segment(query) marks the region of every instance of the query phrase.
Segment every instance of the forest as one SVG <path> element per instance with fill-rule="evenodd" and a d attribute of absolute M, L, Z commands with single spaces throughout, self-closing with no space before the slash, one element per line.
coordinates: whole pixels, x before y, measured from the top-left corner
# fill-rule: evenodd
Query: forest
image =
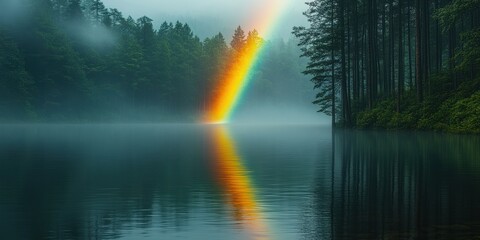
<path fill-rule="evenodd" d="M 300 49 L 294 40 L 263 41 L 254 29 L 247 30 L 232 25 L 232 36 L 226 37 L 221 33 L 202 40 L 197 37 L 187 23 L 162 23 L 155 27 L 153 20 L 146 16 L 136 19 L 125 17 L 119 10 L 106 7 L 100 0 L 8 0 L 0 2 L 0 122 L 74 122 L 109 121 L 196 121 L 203 112 L 209 98 L 217 90 L 219 76 L 244 45 L 249 41 L 262 41 L 268 50 L 262 59 L 262 63 L 255 71 L 255 82 L 249 91 L 248 102 L 253 104 L 268 103 L 281 104 L 311 102 L 312 95 L 300 93 L 310 91 L 312 87 L 307 78 L 301 73 L 306 61 L 299 58 Z M 299 90 L 293 93 L 292 88 Z"/>
<path fill-rule="evenodd" d="M 343 127 L 432 130 L 458 132 L 480 133 L 480 0 L 315 0 L 308 3 L 308 10 L 303 14 L 308 18 L 309 27 L 295 27 L 293 32 L 299 39 L 303 54 L 309 61 L 304 73 L 308 75 L 314 83 L 317 90 L 316 101 L 320 111 L 332 116 L 332 124 Z"/>

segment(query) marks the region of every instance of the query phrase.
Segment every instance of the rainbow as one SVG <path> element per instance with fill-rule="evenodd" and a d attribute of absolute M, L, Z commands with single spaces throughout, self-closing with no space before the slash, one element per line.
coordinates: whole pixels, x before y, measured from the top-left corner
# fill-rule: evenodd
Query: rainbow
<path fill-rule="evenodd" d="M 263 43 L 257 44 L 253 43 L 246 46 L 246 50 L 236 58 L 235 62 L 228 64 L 228 69 L 221 79 L 218 80 L 219 84 L 219 94 L 213 97 L 210 105 L 207 111 L 204 121 L 207 123 L 228 123 L 230 120 L 244 93 L 252 78 L 253 73 L 260 60 L 265 48 Z M 259 2 L 264 4 L 257 9 L 258 19 L 254 19 L 249 25 L 253 25 L 260 34 L 268 39 L 275 31 L 276 25 L 282 14 L 286 9 L 290 0 L 265 0 Z"/>
<path fill-rule="evenodd" d="M 270 232 L 261 208 L 256 197 L 256 191 L 249 175 L 249 172 L 235 148 L 235 144 L 233 140 L 230 136 L 227 129 L 223 125 L 214 127 L 212 130 L 212 150 L 214 157 L 214 170 L 216 178 L 224 193 L 226 203 L 232 207 L 232 211 L 234 218 L 242 227 L 250 237 L 249 239 L 270 239 Z"/>

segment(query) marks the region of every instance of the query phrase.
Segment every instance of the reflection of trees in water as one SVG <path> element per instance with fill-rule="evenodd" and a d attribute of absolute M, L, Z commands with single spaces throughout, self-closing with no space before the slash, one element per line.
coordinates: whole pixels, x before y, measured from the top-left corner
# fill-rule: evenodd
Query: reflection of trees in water
<path fill-rule="evenodd" d="M 115 139 L 115 143 L 99 140 L 92 141 L 88 138 L 62 142 L 64 138 L 60 141 L 48 142 L 22 140 L 11 144 L 0 143 L 0 211 L 2 205 L 7 206 L 10 218 L 0 217 L 2 239 L 109 239 L 119 237 L 126 231 L 152 227 L 152 223 L 161 231 L 177 230 L 187 225 L 189 211 L 194 208 L 193 203 L 198 203 L 198 199 L 206 196 L 193 195 L 200 189 L 207 195 L 215 195 L 215 190 L 206 187 L 210 180 L 207 168 L 202 160 L 202 144 L 198 144 L 199 139 L 187 139 L 183 137 L 172 136 L 167 139 L 154 139 L 147 136 L 130 138 L 121 136 Z M 108 146 L 108 150 L 96 145 L 103 142 Z M 104 140 L 113 140 L 111 135 Z M 6 182 L 10 188 L 4 188 Z M 153 143 L 159 146 L 152 147 Z"/>
<path fill-rule="evenodd" d="M 335 131 L 334 146 L 335 159 L 330 166 L 332 170 L 329 181 L 318 182 L 316 189 L 315 212 L 318 223 L 317 229 L 326 232 L 325 221 L 326 203 L 330 203 L 332 234 L 329 238 L 340 239 L 429 239 L 467 239 L 480 235 L 478 224 L 480 220 L 480 194 L 477 190 L 480 182 L 480 168 L 478 164 L 480 153 L 480 138 L 476 137 L 422 133 L 395 133 L 352 131 Z M 332 183 L 329 190 L 326 182 Z"/>
<path fill-rule="evenodd" d="M 319 152 L 320 154 L 318 164 L 316 168 L 317 173 L 314 181 L 314 185 L 312 191 L 312 195 L 303 209 L 302 220 L 300 227 L 304 239 L 333 239 L 332 232 L 333 225 L 331 220 L 333 217 L 330 211 L 333 195 L 331 190 L 333 182 L 335 181 L 332 172 L 335 168 L 333 162 L 333 158 L 332 149 L 335 149 L 335 145 L 332 141 L 332 145 L 326 144 L 319 145 Z"/>

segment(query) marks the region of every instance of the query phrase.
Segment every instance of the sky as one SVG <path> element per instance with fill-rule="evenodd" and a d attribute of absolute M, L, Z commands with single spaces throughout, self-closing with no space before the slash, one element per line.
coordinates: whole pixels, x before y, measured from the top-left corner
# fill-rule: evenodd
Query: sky
<path fill-rule="evenodd" d="M 254 29 L 256 24 L 251 20 L 261 17 L 261 9 L 266 5 L 279 0 L 133 0 L 103 0 L 104 3 L 107 8 L 116 8 L 122 12 L 126 16 L 130 15 L 136 19 L 142 16 L 147 16 L 154 20 L 154 24 L 157 28 L 163 21 L 172 22 L 179 21 L 188 23 L 194 32 L 201 38 L 209 37 L 221 32 L 227 37 L 231 35 L 236 27 L 240 25 L 247 31 Z M 287 39 L 293 37 L 291 33 L 293 26 L 307 25 L 306 19 L 301 13 L 306 10 L 305 0 L 284 0 L 289 2 L 288 9 L 283 14 L 277 23 L 276 32 L 270 38 L 282 38 Z"/>

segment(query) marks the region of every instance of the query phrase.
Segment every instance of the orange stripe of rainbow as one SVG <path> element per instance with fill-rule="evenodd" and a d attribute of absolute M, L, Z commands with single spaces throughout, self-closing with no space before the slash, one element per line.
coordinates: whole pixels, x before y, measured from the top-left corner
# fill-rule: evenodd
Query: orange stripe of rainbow
<path fill-rule="evenodd" d="M 212 130 L 213 135 L 212 138 L 214 158 L 214 168 L 217 181 L 224 191 L 227 203 L 233 208 L 234 216 L 235 220 L 242 224 L 244 228 L 251 237 L 251 239 L 269 239 L 269 231 L 261 210 L 255 195 L 255 189 L 251 181 L 246 168 L 242 163 L 242 161 L 235 149 L 234 143 L 230 137 L 227 129 L 223 126 L 215 126 Z"/>
<path fill-rule="evenodd" d="M 264 44 L 257 44 L 255 45 L 247 46 L 245 52 L 239 56 L 237 62 L 231 63 L 229 68 L 224 75 L 224 79 L 219 79 L 219 84 L 221 84 L 219 95 L 212 98 L 213 99 L 212 104 L 208 111 L 204 120 L 208 123 L 225 123 L 229 121 L 240 100 L 242 95 L 249 83 L 252 73 L 261 57 L 264 48 Z M 258 16 L 262 16 L 257 20 L 253 21 L 254 25 L 259 32 L 265 36 L 272 34 L 275 28 L 275 24 L 279 19 L 289 0 L 264 0 L 262 7 L 258 8 L 259 11 Z"/>

